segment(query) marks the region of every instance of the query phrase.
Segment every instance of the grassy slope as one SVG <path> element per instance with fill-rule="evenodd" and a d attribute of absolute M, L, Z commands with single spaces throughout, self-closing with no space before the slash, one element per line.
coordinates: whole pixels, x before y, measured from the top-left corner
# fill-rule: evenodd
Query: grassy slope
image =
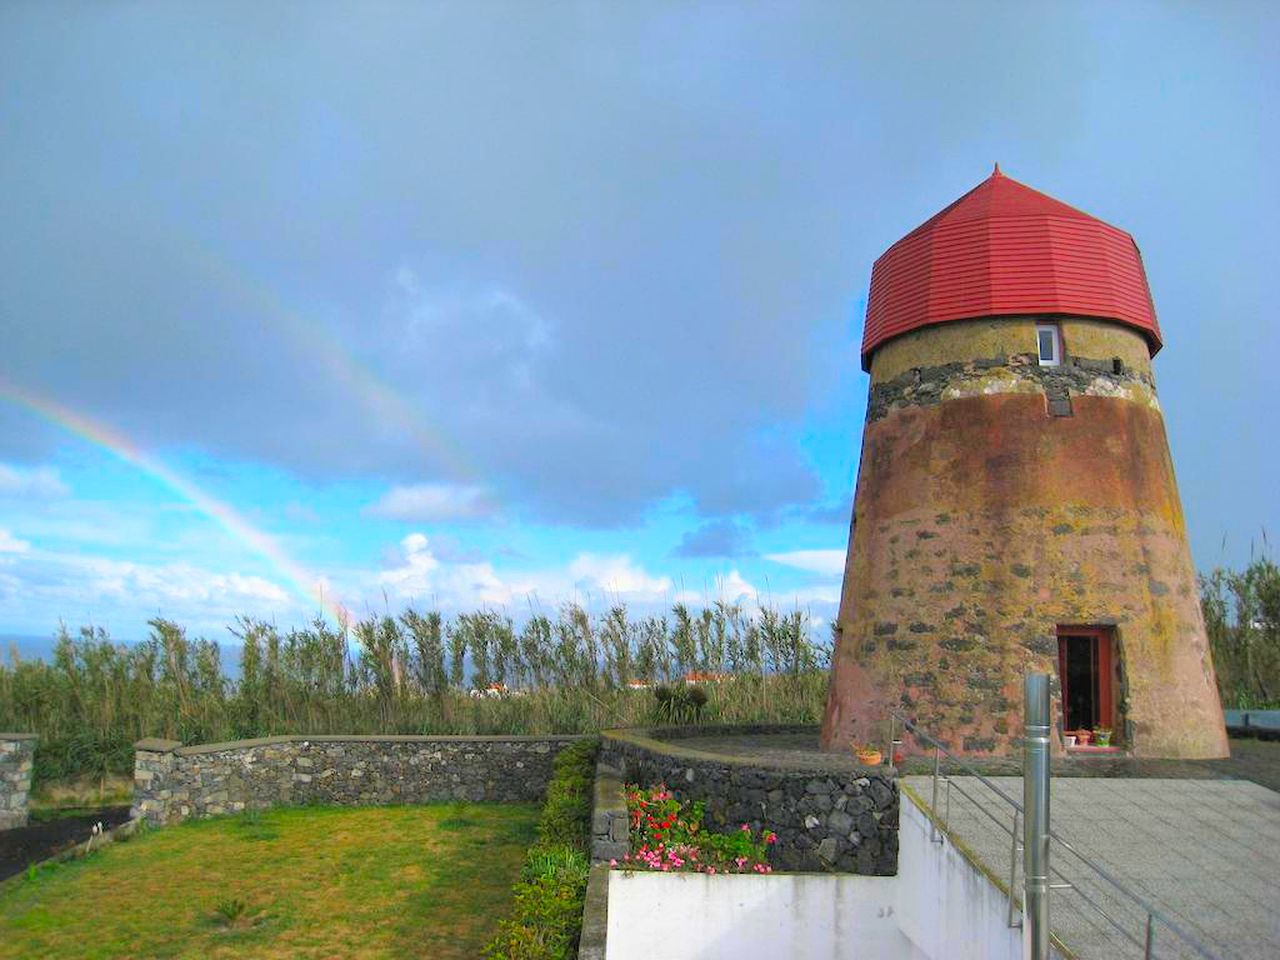
<path fill-rule="evenodd" d="M 235 817 L 182 824 L 104 849 L 87 860 L 57 866 L 0 885 L 0 958 L 36 957 L 117 958 L 292 958 L 475 957 L 510 907 L 512 882 L 518 874 L 526 846 L 533 840 L 538 813 L 536 806 L 473 805 L 466 807 L 306 808 L 284 809 L 249 818 Z M 216 905 L 227 898 L 243 899 L 262 920 L 255 926 L 229 931 L 212 921 Z"/>

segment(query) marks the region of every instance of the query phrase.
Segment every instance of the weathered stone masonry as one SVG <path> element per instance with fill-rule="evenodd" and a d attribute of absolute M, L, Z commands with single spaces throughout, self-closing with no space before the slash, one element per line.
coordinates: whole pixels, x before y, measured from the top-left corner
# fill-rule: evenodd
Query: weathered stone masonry
<path fill-rule="evenodd" d="M 839 871 L 870 875 L 893 875 L 897 872 L 899 793 L 895 775 L 880 768 L 855 768 L 833 761 L 829 769 L 795 769 L 759 758 L 738 758 L 700 752 L 679 741 L 675 732 L 611 731 L 604 733 L 599 761 L 605 781 L 617 777 L 647 785 L 665 782 L 681 801 L 705 801 L 707 826 L 720 832 L 731 832 L 747 822 L 756 830 L 772 830 L 780 839 L 769 855 L 777 869 L 796 871 Z M 626 849 L 624 831 L 618 829 L 616 811 L 608 811 L 593 823 L 593 853 L 596 858 L 619 857 Z"/>
<path fill-rule="evenodd" d="M 452 801 L 541 802 L 558 752 L 578 737 L 543 737 L 285 736 L 190 747 L 166 740 L 143 740 L 136 745 L 133 816 L 158 824 L 284 804 L 324 803 L 358 805 Z"/>
<path fill-rule="evenodd" d="M 1058 625 L 1102 625 L 1112 628 L 1116 644 L 1117 738 L 1130 752 L 1151 756 L 1216 756 L 1225 742 L 1178 494 L 1145 342 L 1137 332 L 1095 320 L 1059 318 L 1066 355 L 1061 366 L 1040 368 L 1033 357 L 1036 316 L 953 322 L 916 331 L 885 343 L 873 356 L 868 421 L 865 429 L 824 740 L 834 750 L 882 735 L 888 711 L 901 709 L 966 753 L 1006 752 L 1018 733 L 1021 676 L 1031 669 L 1057 675 Z"/>
<path fill-rule="evenodd" d="M 1150 406 L 1156 406 L 1154 381 L 1148 373 L 1126 366 L 1121 357 L 1102 359 L 1073 357 L 1061 366 L 1042 367 L 1031 354 L 1014 354 L 910 369 L 883 383 L 873 383 L 870 390 L 867 422 L 879 421 L 892 410 L 906 406 L 927 406 L 962 397 L 1000 393 L 1039 393 L 1045 396 L 1049 413 L 1059 416 L 1071 415 L 1071 397 L 1085 396 L 1140 397 Z"/>
<path fill-rule="evenodd" d="M 0 733 L 0 830 L 26 826 L 28 818 L 27 802 L 31 783 L 36 734 Z"/>

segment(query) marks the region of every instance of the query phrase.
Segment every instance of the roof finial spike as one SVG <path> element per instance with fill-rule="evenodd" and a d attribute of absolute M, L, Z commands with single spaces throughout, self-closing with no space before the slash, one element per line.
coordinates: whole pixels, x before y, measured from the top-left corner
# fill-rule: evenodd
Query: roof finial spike
<path fill-rule="evenodd" d="M 993 171 L 992 176 L 1003 176 L 998 162 L 995 162 Z"/>

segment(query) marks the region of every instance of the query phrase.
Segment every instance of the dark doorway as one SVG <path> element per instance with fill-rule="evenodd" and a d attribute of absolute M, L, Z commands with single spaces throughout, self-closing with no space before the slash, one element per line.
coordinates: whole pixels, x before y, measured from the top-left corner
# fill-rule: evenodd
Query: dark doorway
<path fill-rule="evenodd" d="M 1062 689 L 1063 731 L 1092 730 L 1099 727 L 1112 728 L 1114 724 L 1112 639 L 1110 631 L 1104 628 L 1065 627 L 1059 629 L 1059 669 Z"/>

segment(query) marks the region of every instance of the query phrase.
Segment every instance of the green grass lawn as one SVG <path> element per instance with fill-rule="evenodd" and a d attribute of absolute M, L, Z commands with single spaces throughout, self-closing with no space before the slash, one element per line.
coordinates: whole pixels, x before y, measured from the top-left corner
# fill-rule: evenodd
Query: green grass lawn
<path fill-rule="evenodd" d="M 525 848 L 534 840 L 539 808 L 531 805 L 442 805 L 371 808 L 304 807 L 187 823 L 147 833 L 74 862 L 51 866 L 0 884 L 0 958 L 475 958 L 511 907 L 511 885 L 519 873 Z M 216 918 L 220 903 L 235 917 L 231 924 Z"/>

